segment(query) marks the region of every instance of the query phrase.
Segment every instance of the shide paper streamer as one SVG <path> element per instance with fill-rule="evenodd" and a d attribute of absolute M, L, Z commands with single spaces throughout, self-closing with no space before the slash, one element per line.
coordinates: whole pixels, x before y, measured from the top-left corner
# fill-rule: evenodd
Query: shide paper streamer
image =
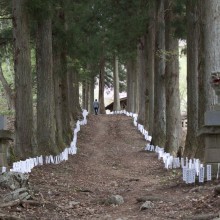
<path fill-rule="evenodd" d="M 202 164 L 200 160 L 195 158 L 191 159 L 185 158 L 174 157 L 168 153 L 165 152 L 163 147 L 155 146 L 150 144 L 152 138 L 149 134 L 148 131 L 145 130 L 143 125 L 139 124 L 137 121 L 138 115 L 134 113 L 128 112 L 124 110 L 120 111 L 114 111 L 109 114 L 123 114 L 127 116 L 133 117 L 133 123 L 142 134 L 147 142 L 146 147 L 145 145 L 145 150 L 148 151 L 154 152 L 158 154 L 158 159 L 163 161 L 165 169 L 170 169 L 181 168 L 182 170 L 182 177 L 183 181 L 187 184 L 191 184 L 196 182 L 196 180 L 200 183 L 204 183 L 206 179 L 206 181 L 211 181 L 213 176 L 212 173 L 212 165 L 207 164 L 206 166 Z M 220 178 L 219 177 L 219 172 L 220 164 L 218 164 L 218 170 L 216 175 L 216 179 Z"/>
<path fill-rule="evenodd" d="M 68 155 L 73 155 L 77 153 L 77 134 L 80 130 L 80 126 L 82 125 L 86 125 L 87 123 L 87 117 L 88 113 L 87 110 L 83 110 L 82 114 L 83 116 L 83 120 L 78 120 L 76 124 L 76 126 L 73 131 L 73 139 L 70 145 L 70 147 L 65 148 L 63 152 L 56 156 L 48 155 L 50 156 L 38 156 L 34 158 L 29 158 L 23 161 L 18 161 L 13 163 L 12 168 L 10 169 L 10 173 L 11 172 L 30 173 L 33 168 L 40 165 L 49 164 L 58 164 L 62 162 L 63 161 L 67 161 L 68 159 Z M 3 173 L 7 171 L 6 167 L 2 167 L 2 173 Z"/>
<path fill-rule="evenodd" d="M 138 116 L 137 114 L 129 112 L 124 110 L 120 111 L 114 111 L 109 114 L 123 114 L 127 116 L 133 117 L 133 123 L 142 134 L 147 142 L 144 150 L 154 152 L 158 154 L 158 159 L 163 161 L 165 169 L 169 169 L 182 168 L 182 177 L 183 181 L 187 184 L 195 183 L 197 178 L 199 183 L 204 183 L 206 178 L 206 181 L 212 181 L 212 166 L 208 165 L 204 166 L 199 159 L 193 159 L 174 157 L 168 153 L 165 152 L 163 147 L 155 146 L 150 144 L 152 138 L 149 134 L 145 129 L 143 125 L 142 125 L 137 122 Z M 77 153 L 77 134 L 80 130 L 80 125 L 87 125 L 87 117 L 88 113 L 87 110 L 83 110 L 82 115 L 83 113 L 83 120 L 77 121 L 76 126 L 73 131 L 73 139 L 70 145 L 71 146 L 67 148 L 57 156 L 48 155 L 50 156 L 38 156 L 34 158 L 29 158 L 23 161 L 14 162 L 10 171 L 13 172 L 30 173 L 32 169 L 36 166 L 47 164 L 58 164 L 62 162 L 68 160 L 68 155 L 73 155 Z M 219 172 L 220 164 L 218 164 L 218 169 L 216 178 L 219 179 Z M 6 167 L 2 167 L 2 173 L 7 171 Z"/>

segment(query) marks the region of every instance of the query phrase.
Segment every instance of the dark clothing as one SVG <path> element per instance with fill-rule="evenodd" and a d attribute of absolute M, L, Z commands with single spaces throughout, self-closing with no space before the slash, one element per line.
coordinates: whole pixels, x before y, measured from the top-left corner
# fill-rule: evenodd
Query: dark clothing
<path fill-rule="evenodd" d="M 95 100 L 93 103 L 93 107 L 96 115 L 98 114 L 99 104 L 99 102 Z"/>
<path fill-rule="evenodd" d="M 98 113 L 98 108 L 96 106 L 94 109 L 95 113 L 96 116 Z"/>

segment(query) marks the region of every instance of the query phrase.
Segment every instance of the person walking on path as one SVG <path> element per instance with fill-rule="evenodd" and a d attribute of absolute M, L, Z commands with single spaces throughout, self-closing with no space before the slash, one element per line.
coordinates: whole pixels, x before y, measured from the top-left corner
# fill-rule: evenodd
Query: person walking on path
<path fill-rule="evenodd" d="M 93 101 L 93 106 L 95 113 L 96 116 L 98 113 L 99 105 L 99 103 L 96 98 L 94 102 Z"/>

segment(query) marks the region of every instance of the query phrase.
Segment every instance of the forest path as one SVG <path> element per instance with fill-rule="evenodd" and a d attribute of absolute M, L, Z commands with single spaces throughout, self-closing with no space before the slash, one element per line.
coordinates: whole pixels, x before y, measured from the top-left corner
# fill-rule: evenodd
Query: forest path
<path fill-rule="evenodd" d="M 166 171 L 163 167 L 162 161 L 158 161 L 156 153 L 148 153 L 143 150 L 146 143 L 143 137 L 132 124 L 132 118 L 122 115 L 89 115 L 87 125 L 81 127 L 81 131 L 78 134 L 78 151 L 76 155 L 70 156 L 69 160 L 58 165 L 46 165 L 35 168 L 30 175 L 30 183 L 36 193 L 35 197 L 46 203 L 44 206 L 36 207 L 30 207 L 21 211 L 20 215 L 28 219 L 89 219 L 126 220 L 135 219 L 139 220 L 144 219 L 154 220 L 173 219 L 180 219 L 182 216 L 195 211 L 201 212 L 205 207 L 195 205 L 195 201 L 200 201 L 201 197 L 205 191 L 201 191 L 198 195 L 190 192 L 191 187 L 187 186 L 181 182 L 181 178 L 178 174 L 179 171 Z M 118 206 L 105 204 L 106 199 L 112 195 L 121 195 L 124 199 L 124 204 Z M 140 212 L 140 207 L 143 203 L 137 203 L 136 198 L 146 197 L 154 203 L 154 207 Z"/>

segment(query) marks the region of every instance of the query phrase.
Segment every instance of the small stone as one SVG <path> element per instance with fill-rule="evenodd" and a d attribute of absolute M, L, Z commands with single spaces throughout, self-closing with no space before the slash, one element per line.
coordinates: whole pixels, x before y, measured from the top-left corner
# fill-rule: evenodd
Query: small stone
<path fill-rule="evenodd" d="M 150 201 L 146 201 L 145 204 L 144 202 L 140 208 L 141 212 L 143 210 L 149 209 L 154 207 L 154 204 Z"/>
<path fill-rule="evenodd" d="M 106 219 L 108 220 L 109 218 L 109 220 L 112 219 L 112 216 L 108 214 L 104 216 L 103 215 L 103 219 L 107 220 Z"/>
<path fill-rule="evenodd" d="M 118 187 L 118 183 L 116 181 L 112 181 L 111 184 L 111 186 L 116 187 Z"/>
<path fill-rule="evenodd" d="M 138 203 L 139 202 L 154 201 L 162 201 L 162 198 L 158 197 L 159 196 L 150 195 L 148 196 L 141 197 L 136 199 Z"/>
<path fill-rule="evenodd" d="M 109 204 L 120 205 L 124 203 L 124 200 L 122 196 L 118 195 L 112 195 L 111 197 L 107 199 L 106 203 Z"/>
<path fill-rule="evenodd" d="M 80 204 L 80 202 L 72 201 L 70 201 L 69 204 L 70 207 L 73 207 Z"/>

